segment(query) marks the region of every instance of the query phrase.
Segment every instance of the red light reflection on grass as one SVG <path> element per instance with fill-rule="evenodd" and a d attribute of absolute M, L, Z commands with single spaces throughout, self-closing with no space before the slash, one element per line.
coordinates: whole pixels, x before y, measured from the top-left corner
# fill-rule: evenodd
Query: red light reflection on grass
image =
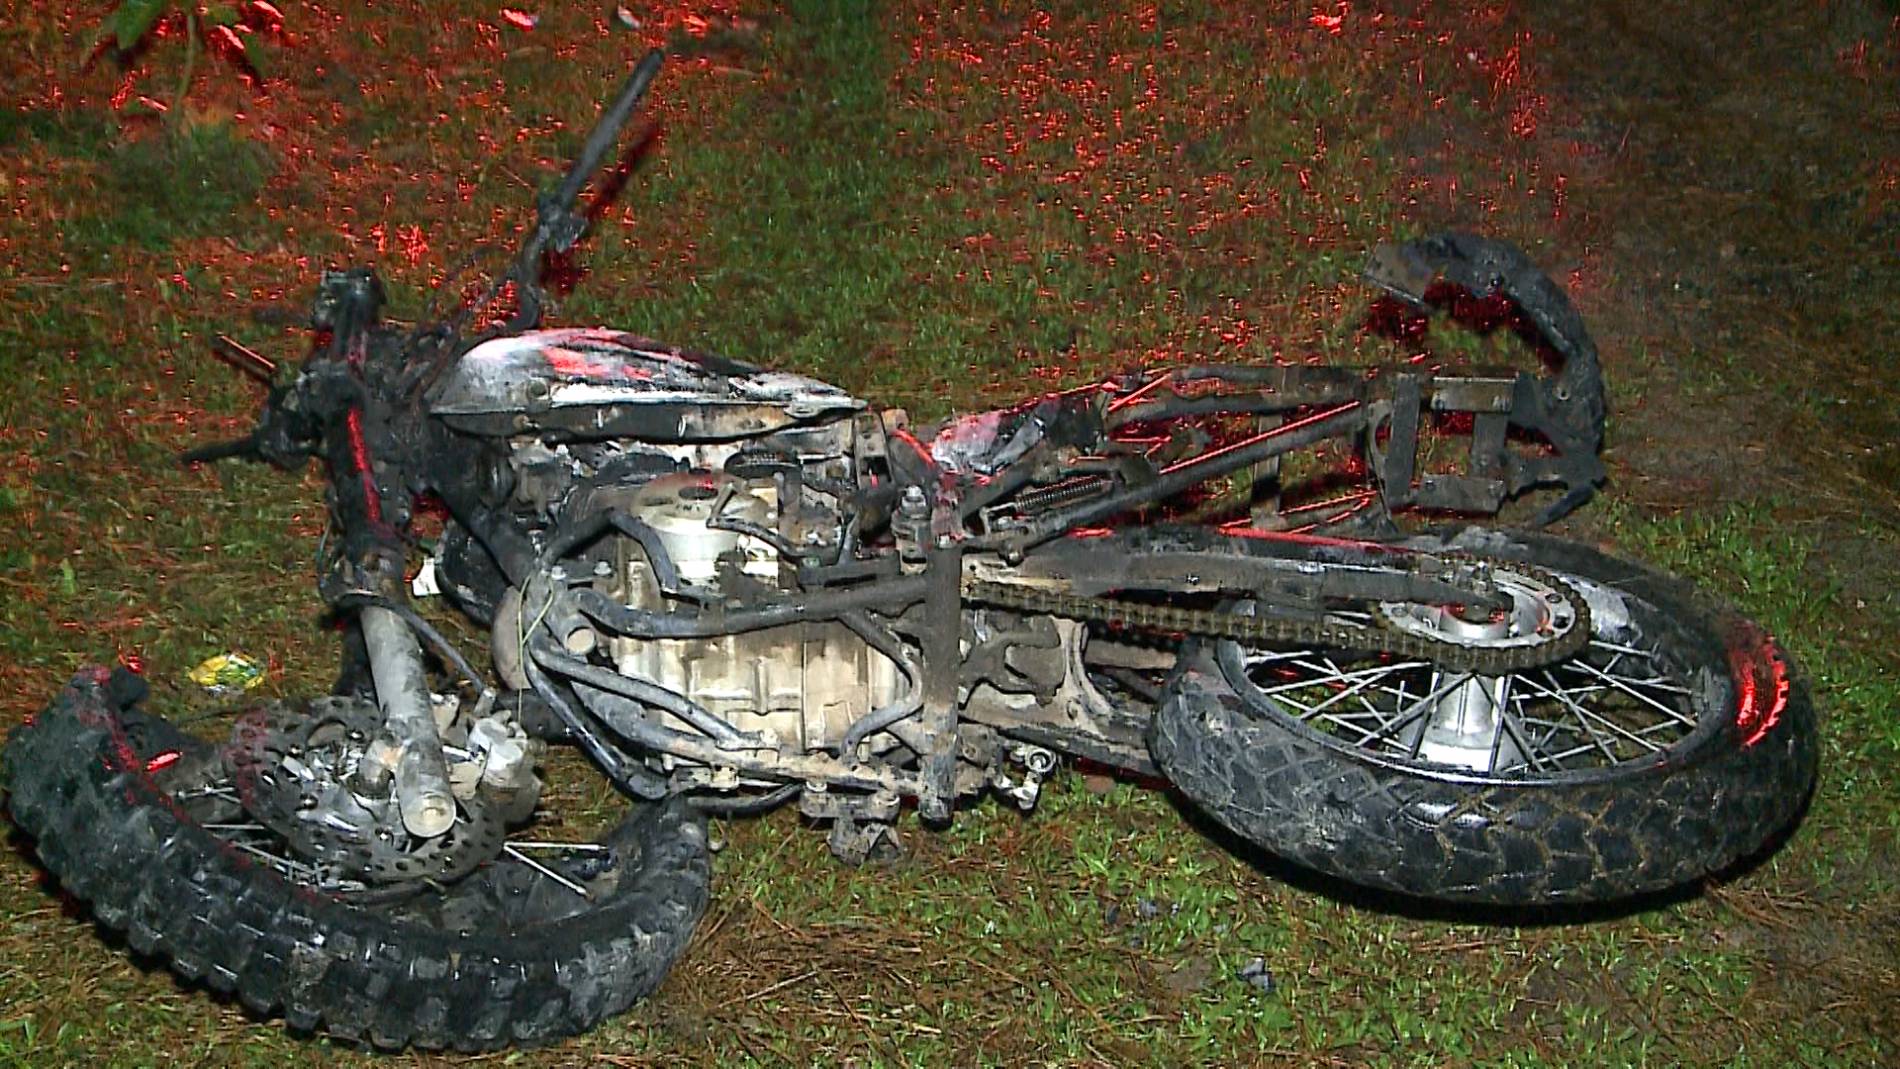
<path fill-rule="evenodd" d="M 1317 10 L 1308 18 L 1309 24 L 1324 30 L 1335 37 L 1343 34 L 1345 21 L 1351 10 L 1351 4 L 1342 0 L 1335 4 L 1330 12 L 1323 9 Z"/>

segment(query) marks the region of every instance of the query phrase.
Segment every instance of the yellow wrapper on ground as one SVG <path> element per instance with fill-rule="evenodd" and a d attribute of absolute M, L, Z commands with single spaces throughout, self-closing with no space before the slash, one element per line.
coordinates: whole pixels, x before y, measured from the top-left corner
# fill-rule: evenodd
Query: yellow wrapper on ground
<path fill-rule="evenodd" d="M 263 681 L 264 675 L 263 669 L 240 653 L 226 653 L 209 658 L 191 670 L 187 675 L 191 681 L 214 692 L 239 692 L 251 689 Z"/>

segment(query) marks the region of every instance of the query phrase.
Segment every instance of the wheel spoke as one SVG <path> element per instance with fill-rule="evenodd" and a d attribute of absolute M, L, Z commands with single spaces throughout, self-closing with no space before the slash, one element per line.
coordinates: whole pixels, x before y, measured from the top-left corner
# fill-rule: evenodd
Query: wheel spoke
<path fill-rule="evenodd" d="M 1372 682 L 1381 677 L 1400 670 L 1427 667 L 1427 662 L 1411 661 L 1390 665 L 1381 665 L 1355 671 L 1346 671 L 1334 666 L 1324 669 L 1295 662 L 1295 667 L 1308 667 L 1322 674 L 1313 678 L 1303 678 L 1258 689 L 1260 696 L 1271 697 L 1280 694 L 1333 683 L 1352 683 L 1360 681 Z M 1324 658 L 1328 666 L 1332 665 L 1330 658 Z"/>
<path fill-rule="evenodd" d="M 1584 743 L 1568 749 L 1546 754 L 1546 759 L 1560 768 L 1565 767 L 1565 762 L 1572 758 L 1596 752 L 1596 745 L 1589 743 Z"/>
<path fill-rule="evenodd" d="M 262 861 L 267 865 L 285 875 L 296 879 L 313 880 L 318 874 L 317 869 L 313 866 L 300 863 L 270 852 L 262 848 L 246 842 L 235 840 L 223 840 L 233 847 Z"/>
<path fill-rule="evenodd" d="M 1617 749 L 1596 731 L 1596 725 L 1582 715 L 1571 718 L 1585 740 L 1584 751 L 1597 750 L 1613 765 L 1622 759 L 1617 755 Z M 1545 736 L 1544 746 L 1549 746 L 1551 739 L 1556 739 L 1556 733 L 1564 730 L 1565 720 L 1551 720 L 1549 733 Z"/>
<path fill-rule="evenodd" d="M 1250 669 L 1304 657 L 1311 657 L 1312 650 L 1295 650 L 1291 651 L 1254 649 L 1246 652 L 1246 667 Z"/>
<path fill-rule="evenodd" d="M 1626 682 L 1617 677 L 1607 673 L 1584 660 L 1579 659 L 1575 662 L 1575 666 L 1599 678 L 1618 690 L 1645 703 L 1682 724 L 1693 728 L 1694 721 L 1685 717 L 1678 711 L 1637 690 Z"/>
<path fill-rule="evenodd" d="M 1338 702 L 1357 694 L 1372 682 L 1379 677 L 1377 674 L 1358 679 L 1350 685 L 1334 693 L 1319 704 L 1308 707 L 1305 716 L 1301 719 L 1307 719 L 1325 710 Z M 1342 681 L 1347 677 L 1343 674 L 1336 679 Z"/>
<path fill-rule="evenodd" d="M 1559 702 L 1573 713 L 1578 724 L 1596 741 L 1613 763 L 1621 760 L 1614 747 L 1597 731 L 1593 721 L 1642 745 L 1648 745 L 1642 740 L 1633 736 L 1623 727 L 1594 713 L 1570 696 L 1549 670 L 1545 670 L 1543 674 L 1549 685 L 1539 683 L 1534 679 L 1525 676 L 1525 683 L 1541 693 Z M 1649 746 L 1652 751 L 1657 747 Z"/>
<path fill-rule="evenodd" d="M 1616 643 L 1600 638 L 1593 637 L 1590 641 L 1589 646 L 1619 654 L 1642 657 L 1646 659 L 1651 657 L 1650 653 L 1637 647 Z"/>
<path fill-rule="evenodd" d="M 176 793 L 172 796 L 176 801 L 186 801 L 209 797 L 214 797 L 240 804 L 241 800 L 232 787 L 207 785 L 202 787 Z"/>
<path fill-rule="evenodd" d="M 1501 678 L 1497 699 L 1498 727 L 1491 740 L 1487 771 L 1501 773 L 1519 769 L 1561 771 L 1594 754 L 1598 764 L 1616 765 L 1635 753 L 1658 753 L 1694 722 L 1658 696 L 1691 692 L 1661 676 L 1653 654 L 1633 646 L 1594 642 L 1606 655 L 1597 664 L 1583 658 Z M 1420 760 L 1428 728 L 1418 728 L 1417 737 L 1401 744 L 1404 733 L 1432 714 L 1445 697 L 1478 677 L 1468 672 L 1444 673 L 1423 660 L 1347 668 L 1328 650 L 1260 651 L 1247 658 L 1252 694 L 1301 721 L 1338 735 L 1350 744 L 1371 749 L 1389 749 Z M 1499 768 L 1508 742 L 1522 756 Z M 1641 725 L 1628 723 L 1635 710 L 1649 711 Z"/>
<path fill-rule="evenodd" d="M 1581 722 L 1587 726 L 1593 721 L 1614 734 L 1635 744 L 1648 753 L 1660 753 L 1663 747 L 1592 711 L 1578 707 L 1577 711 Z"/>
<path fill-rule="evenodd" d="M 502 852 L 584 899 L 591 899 L 591 895 L 585 887 L 558 873 L 511 846 L 503 845 Z"/>
<path fill-rule="evenodd" d="M 1607 685 L 1614 686 L 1617 681 L 1630 686 L 1642 687 L 1650 690 L 1670 694 L 1689 696 L 1692 692 L 1688 687 L 1669 683 L 1658 677 L 1635 678 L 1613 672 L 1606 668 L 1597 670 L 1613 682 Z"/>
<path fill-rule="evenodd" d="M 1348 722 L 1337 718 L 1325 717 L 1324 721 L 1342 729 L 1356 732 L 1359 737 L 1348 740 L 1356 745 L 1367 745 L 1375 739 L 1377 734 L 1376 730 L 1369 730 L 1355 723 Z"/>
<path fill-rule="evenodd" d="M 1433 690 L 1399 714 L 1374 737 L 1385 736 L 1407 726 L 1430 711 L 1432 704 L 1471 677 L 1469 673 L 1454 673 L 1449 676 L 1450 681 Z M 1414 750 L 1415 757 L 1417 747 L 1415 743 Z"/>
<path fill-rule="evenodd" d="M 535 849 L 593 853 L 608 851 L 608 847 L 598 843 L 582 842 L 569 842 L 510 840 L 504 845 L 517 850 Z"/>
<path fill-rule="evenodd" d="M 1694 729 L 1699 701 L 1688 677 L 1639 624 L 1620 631 L 1615 639 L 1591 635 L 1580 652 L 1563 660 L 1493 676 L 1446 669 L 1425 658 L 1368 663 L 1366 655 L 1324 648 L 1248 650 L 1230 646 L 1230 675 L 1264 711 L 1296 720 L 1352 746 L 1497 774 L 1611 767 L 1665 750 Z M 1560 628 L 1588 618 L 1570 587 L 1504 568 L 1496 571 L 1500 588 L 1514 601 L 1510 626 L 1449 614 L 1440 607 L 1387 603 L 1366 624 L 1417 633 L 1477 649 L 1519 643 L 1539 614 L 1569 598 L 1575 615 L 1542 618 Z M 1477 716 L 1483 703 L 1495 708 L 1482 719 Z"/>
<path fill-rule="evenodd" d="M 1529 704 L 1524 694 L 1514 689 L 1510 697 L 1517 707 L 1517 716 L 1520 723 L 1527 726 L 1538 725 L 1545 727 L 1544 734 L 1537 741 L 1536 745 L 1540 750 L 1547 748 L 1563 726 L 1560 720 L 1544 720 L 1526 715 L 1525 708 Z"/>
<path fill-rule="evenodd" d="M 1492 771 L 1507 771 L 1497 768 L 1497 761 L 1505 735 L 1509 734 L 1532 769 L 1548 771 L 1549 767 L 1540 756 L 1539 747 L 1531 745 L 1527 732 L 1523 731 L 1515 714 L 1510 711 L 1508 702 L 1500 701 L 1497 705 L 1500 729 L 1494 739 L 1490 761 Z M 1506 677 L 1505 684 L 1508 688 L 1511 677 Z"/>

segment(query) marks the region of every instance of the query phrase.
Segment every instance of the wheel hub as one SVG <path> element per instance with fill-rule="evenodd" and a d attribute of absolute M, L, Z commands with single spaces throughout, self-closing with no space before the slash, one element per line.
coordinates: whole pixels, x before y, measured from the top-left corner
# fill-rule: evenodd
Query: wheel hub
<path fill-rule="evenodd" d="M 1509 602 L 1505 608 L 1486 611 L 1465 605 L 1386 602 L 1379 606 L 1387 625 L 1402 631 L 1468 647 L 1496 649 L 1529 647 L 1561 639 L 1578 624 L 1579 613 L 1565 590 L 1532 574 L 1498 566 L 1490 576 L 1496 592 Z M 1431 676 L 1428 710 L 1400 733 L 1400 740 L 1422 760 L 1481 771 L 1518 766 L 1526 761 L 1522 744 L 1506 727 L 1505 716 L 1512 677 L 1438 671 Z"/>
<path fill-rule="evenodd" d="M 1434 677 L 1434 689 L 1445 691 L 1433 701 L 1430 713 L 1416 721 L 1402 736 L 1404 743 L 1423 760 L 1482 771 L 1513 767 L 1525 762 L 1524 750 L 1503 723 L 1511 678 L 1452 674 L 1448 680 L 1443 674 Z"/>

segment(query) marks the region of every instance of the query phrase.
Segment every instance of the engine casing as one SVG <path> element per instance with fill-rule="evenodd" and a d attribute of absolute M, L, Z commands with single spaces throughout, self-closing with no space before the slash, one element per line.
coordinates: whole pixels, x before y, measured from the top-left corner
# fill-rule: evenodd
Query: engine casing
<path fill-rule="evenodd" d="M 619 671 L 656 682 L 686 696 L 745 732 L 770 732 L 787 752 L 810 751 L 836 743 L 856 718 L 895 699 L 902 685 L 898 667 L 841 623 L 826 621 L 799 623 L 707 639 L 660 639 L 610 638 L 605 647 Z M 748 579 L 782 588 L 779 554 L 765 539 L 712 525 L 717 520 L 735 520 L 762 528 L 773 527 L 777 511 L 771 485 L 702 470 L 659 477 L 636 488 L 626 509 L 656 531 L 683 583 L 717 590 L 722 584 L 721 569 L 734 569 Z M 603 593 L 637 609 L 660 610 L 668 606 L 645 549 L 635 539 L 615 539 L 611 573 L 596 580 Z M 668 715 L 666 726 L 690 731 Z"/>

